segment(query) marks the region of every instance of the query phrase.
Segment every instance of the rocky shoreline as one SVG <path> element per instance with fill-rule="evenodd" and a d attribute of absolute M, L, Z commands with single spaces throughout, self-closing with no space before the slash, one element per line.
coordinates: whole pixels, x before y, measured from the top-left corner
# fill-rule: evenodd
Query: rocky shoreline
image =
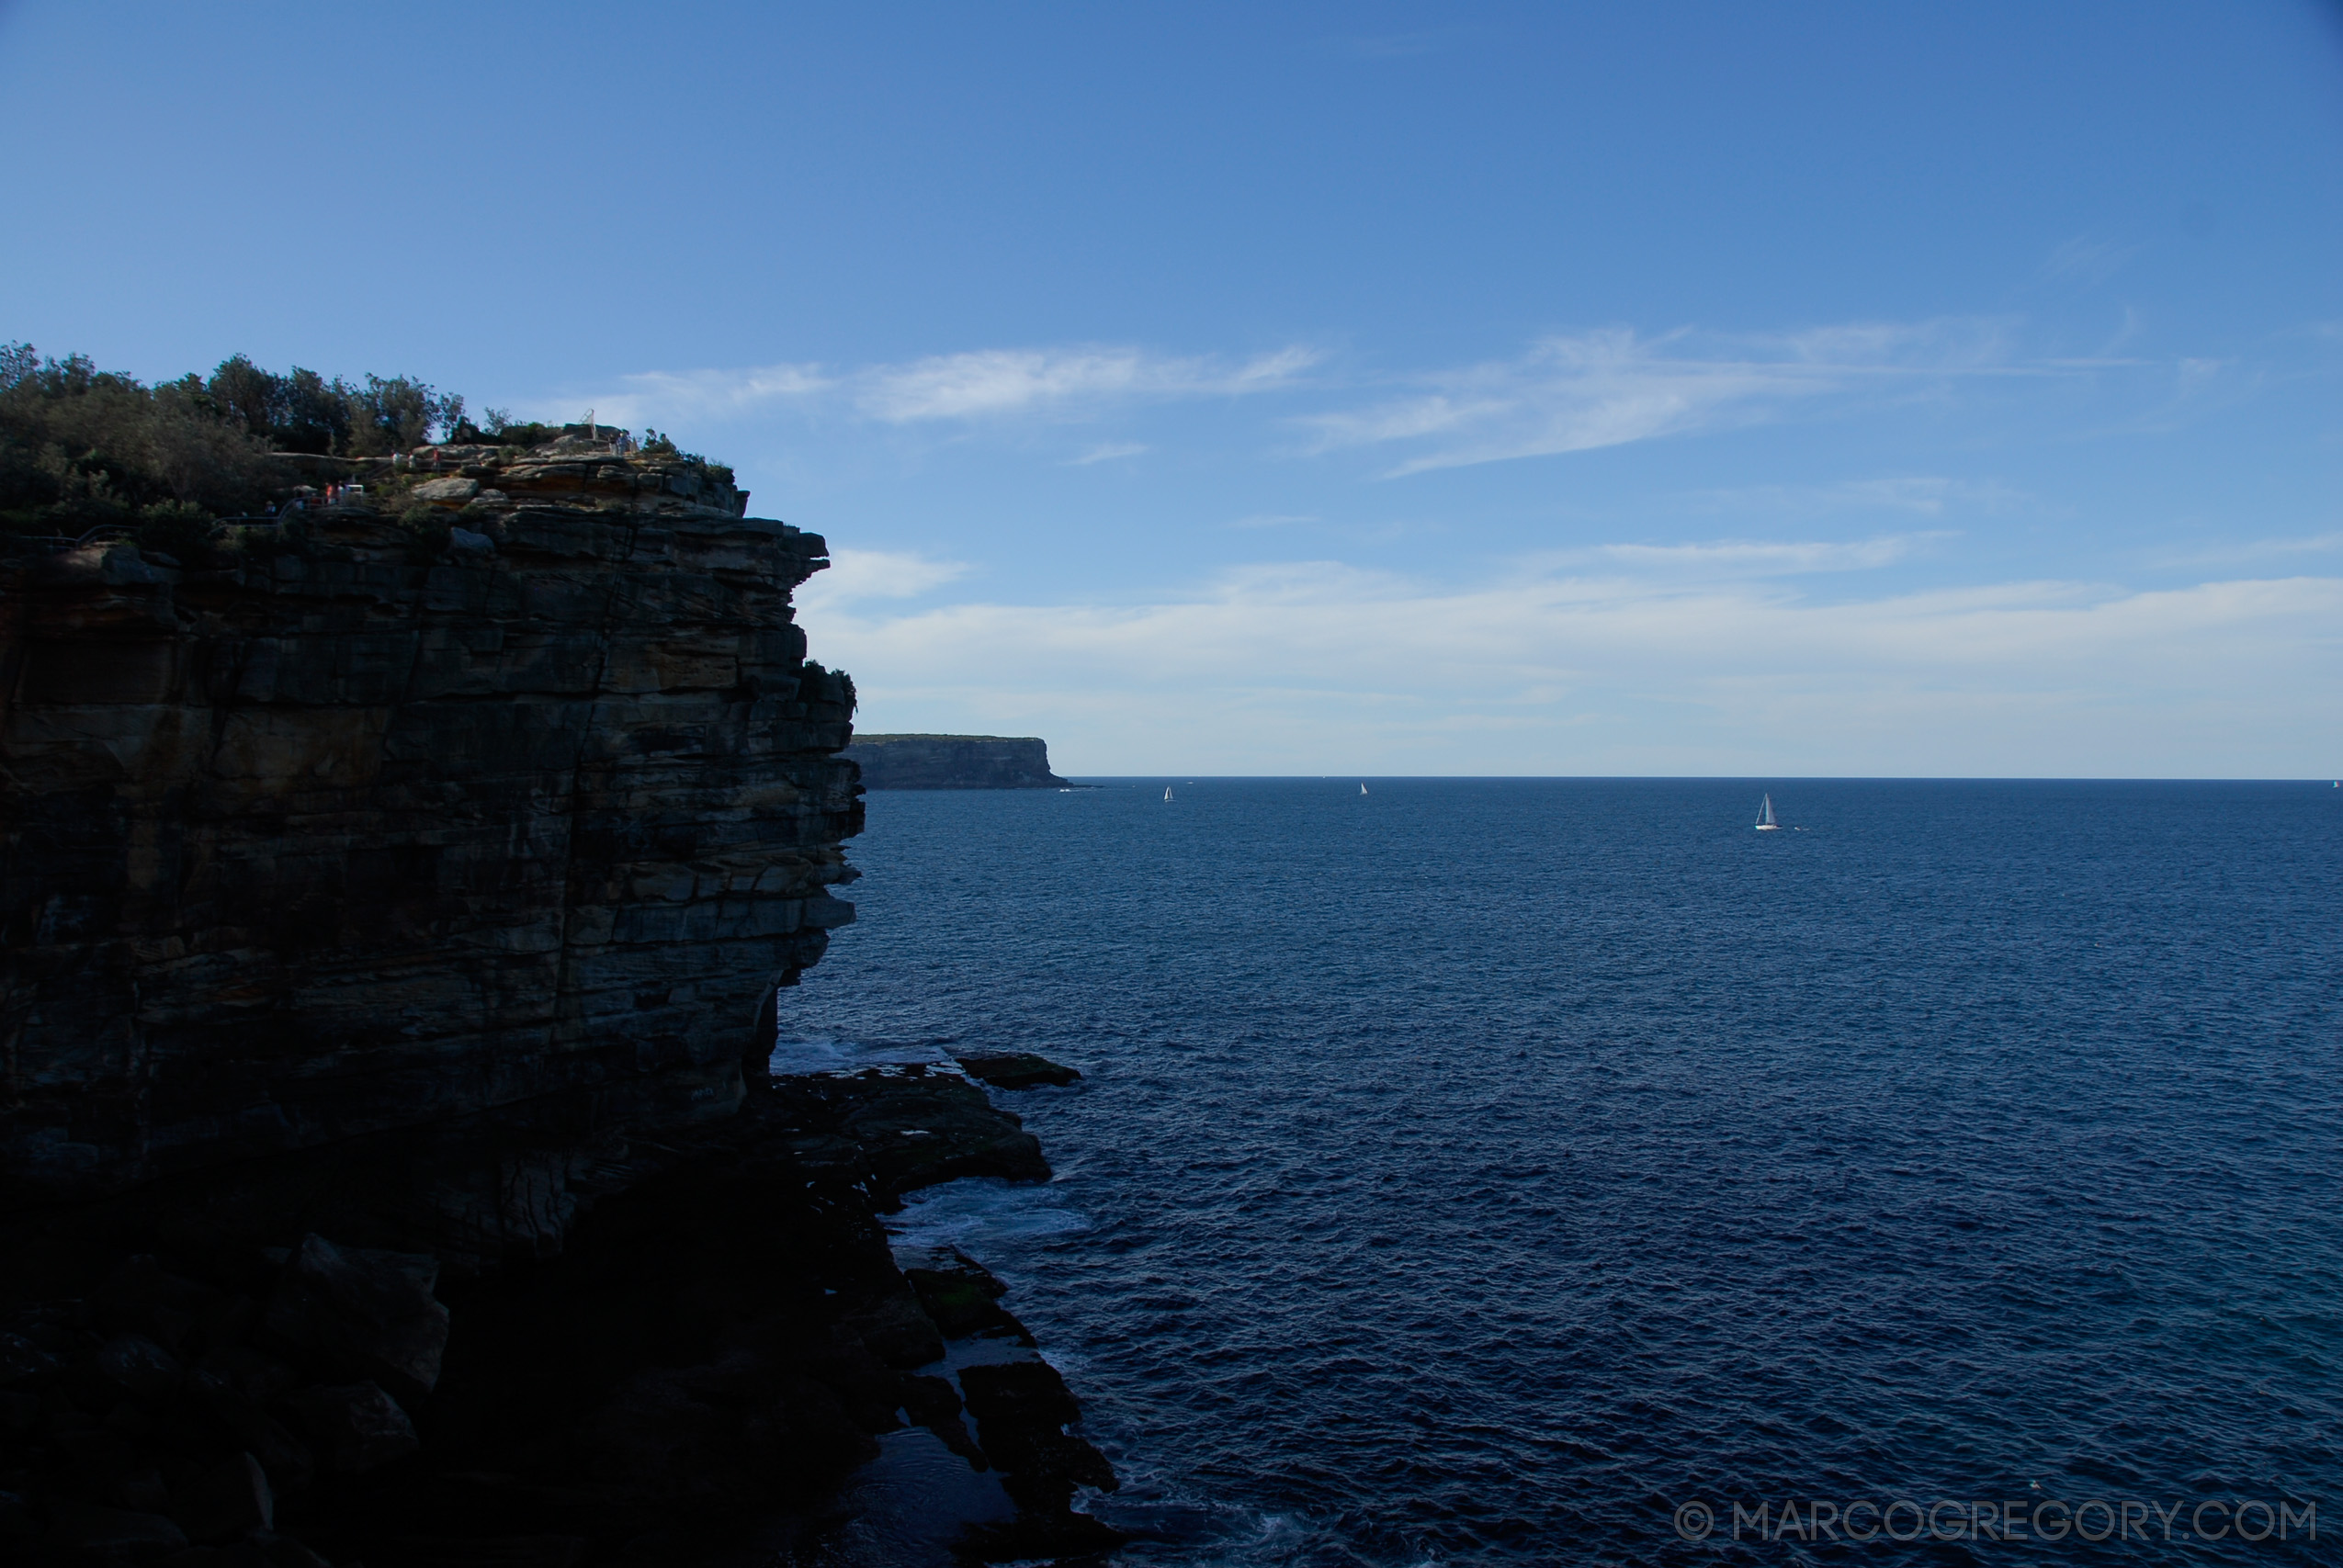
<path fill-rule="evenodd" d="M 880 1219 L 917 1188 L 969 1175 L 1044 1181 L 1050 1171 L 1036 1140 L 965 1076 L 915 1066 L 768 1080 L 732 1118 L 604 1151 L 627 1168 L 624 1186 L 583 1206 L 559 1257 L 446 1272 L 434 1256 L 389 1251 L 347 1198 L 253 1207 L 234 1187 L 197 1184 L 17 1220 L 0 1241 L 14 1260 L 0 1321 L 0 1551 L 34 1562 L 447 1568 L 683 1563 L 719 1560 L 753 1542 L 766 1562 L 816 1555 L 840 1485 L 877 1453 L 880 1436 L 918 1426 L 1002 1486 L 1014 1514 L 966 1526 L 955 1550 L 968 1561 L 1083 1558 L 1115 1547 L 1119 1534 L 1072 1506 L 1080 1490 L 1116 1484 L 1105 1460 L 1069 1427 L 1080 1408 L 978 1261 L 948 1249 L 897 1258 Z M 349 1192 L 347 1166 L 312 1193 Z"/>

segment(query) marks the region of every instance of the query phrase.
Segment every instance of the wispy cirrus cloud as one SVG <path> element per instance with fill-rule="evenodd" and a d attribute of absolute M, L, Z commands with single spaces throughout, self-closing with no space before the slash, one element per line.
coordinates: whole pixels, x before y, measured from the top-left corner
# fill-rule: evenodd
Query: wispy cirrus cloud
<path fill-rule="evenodd" d="M 609 422 L 627 425 L 799 420 L 855 423 L 873 432 L 1024 433 L 1037 426 L 1117 419 L 1130 428 L 1086 448 L 1049 455 L 1067 467 L 1101 462 L 1160 446 L 1166 438 L 1141 422 L 1171 404 L 1259 400 L 1262 435 L 1284 457 L 1356 453 L 1382 478 L 1572 453 L 1794 420 L 1838 419 L 1925 400 L 1948 402 L 1964 384 L 2070 381 L 2124 375 L 2132 387 L 2100 431 L 2158 428 L 2258 389 L 2250 367 L 2200 357 L 2167 361 L 2048 355 L 2026 350 L 2020 322 L 1985 317 L 1826 324 L 1790 332 L 1721 333 L 1682 329 L 1653 334 L 1622 327 L 1545 336 L 1511 357 L 1460 366 L 1377 371 L 1301 344 L 1251 355 L 1175 354 L 1134 345 L 1089 344 L 979 349 L 852 367 L 792 362 L 741 369 L 644 373 L 531 412 L 572 417 L 592 405 Z M 1842 487 L 1833 503 L 1930 510 L 1962 499 L 1950 480 L 1889 479 Z M 1299 446 L 1267 436 L 1278 428 L 1305 434 Z"/>
<path fill-rule="evenodd" d="M 848 411 L 888 424 L 995 420 L 1018 416 L 1081 414 L 1125 403 L 1244 396 L 1287 389 L 1320 360 L 1317 351 L 1296 345 L 1244 359 L 1166 355 L 1129 346 L 1080 345 L 1070 347 L 972 351 L 845 370 L 788 363 L 745 368 L 642 373 L 622 378 L 617 387 L 590 400 L 606 422 L 629 424 L 689 418 L 734 419 L 781 407 Z M 1121 449 L 1102 448 L 1100 459 L 1144 448 L 1126 445 Z M 547 407 L 567 411 L 572 399 Z"/>
<path fill-rule="evenodd" d="M 2193 550 L 2169 551 L 2156 558 L 2156 565 L 2174 567 L 2242 563 L 2343 551 L 2343 530 L 2314 536 L 2237 541 Z"/>
<path fill-rule="evenodd" d="M 1882 536 L 1856 541 L 1793 541 L 1732 540 L 1667 545 L 1616 543 L 1578 550 L 1542 553 L 1527 564 L 1547 571 L 1586 567 L 1609 567 L 1630 572 L 1746 577 L 1855 571 L 1883 568 L 1907 559 L 1933 542 L 1953 536 L 1944 530 Z"/>
<path fill-rule="evenodd" d="M 1688 492 L 1681 499 L 1691 509 L 1704 513 L 1775 513 L 1811 516 L 1855 512 L 1902 512 L 1935 518 L 1950 511 L 2005 512 L 2033 502 L 2027 495 L 2001 483 L 1933 476 L 1896 476 L 1816 485 L 1751 485 Z"/>
<path fill-rule="evenodd" d="M 622 377 L 616 389 L 606 390 L 590 400 L 602 422 L 628 427 L 693 418 L 721 420 L 749 414 L 776 403 L 804 401 L 832 391 L 839 382 L 817 365 L 778 364 L 744 369 L 644 372 Z M 540 402 L 529 408 L 531 413 L 570 418 L 572 400 Z"/>
<path fill-rule="evenodd" d="M 1896 394 L 1926 380 L 1962 376 L 2048 373 L 2012 363 L 2001 322 L 1970 321 L 1913 323 L 1851 323 L 1770 336 L 1704 340 L 1687 331 L 1647 338 L 1624 328 L 1546 338 L 1515 359 L 1409 378 L 1423 389 L 1352 409 L 1305 417 L 1320 451 L 1356 446 L 1398 447 L 1406 452 L 1385 476 L 1601 448 L 1781 417 L 1790 407 L 1862 389 Z"/>
<path fill-rule="evenodd" d="M 1151 449 L 1147 444 L 1132 442 L 1116 442 L 1099 445 L 1064 462 L 1061 467 L 1084 467 L 1141 455 Z"/>
<path fill-rule="evenodd" d="M 1234 364 L 1218 359 L 1164 357 L 1133 348 L 1081 348 L 1060 350 L 995 350 L 942 355 L 866 372 L 857 382 L 855 398 L 863 412 L 892 423 L 945 419 L 976 419 L 1115 400 L 1239 396 L 1284 388 L 1318 361 L 1315 352 L 1296 346 Z"/>

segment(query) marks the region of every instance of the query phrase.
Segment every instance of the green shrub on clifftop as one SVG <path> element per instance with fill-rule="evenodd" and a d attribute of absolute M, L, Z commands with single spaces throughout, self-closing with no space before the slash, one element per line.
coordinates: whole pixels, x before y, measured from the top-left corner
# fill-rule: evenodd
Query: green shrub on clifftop
<path fill-rule="evenodd" d="M 283 377 L 260 368 L 241 354 L 221 364 L 209 378 L 194 374 L 151 387 L 126 374 L 98 370 L 85 355 L 42 359 L 28 344 L 0 343 L 0 533 L 76 536 L 98 525 L 116 524 L 187 542 L 198 520 L 260 509 L 272 488 L 271 451 L 368 457 L 408 449 L 462 422 L 464 401 L 404 376 L 350 383 L 297 367 Z"/>

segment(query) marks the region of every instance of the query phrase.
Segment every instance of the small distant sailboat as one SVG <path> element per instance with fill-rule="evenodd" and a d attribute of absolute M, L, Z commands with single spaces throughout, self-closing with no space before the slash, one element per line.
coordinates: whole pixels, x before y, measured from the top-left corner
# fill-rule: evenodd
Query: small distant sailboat
<path fill-rule="evenodd" d="M 1362 782 L 1359 790 L 1360 794 L 1364 796 L 1369 793 L 1366 785 Z"/>
<path fill-rule="evenodd" d="M 1778 830 L 1779 827 L 1771 801 L 1769 793 L 1762 797 L 1759 818 L 1754 826 L 1756 830 L 1762 831 Z"/>
<path fill-rule="evenodd" d="M 1172 788 L 1167 785 L 1162 799 L 1167 802 L 1173 800 L 1173 795 Z"/>

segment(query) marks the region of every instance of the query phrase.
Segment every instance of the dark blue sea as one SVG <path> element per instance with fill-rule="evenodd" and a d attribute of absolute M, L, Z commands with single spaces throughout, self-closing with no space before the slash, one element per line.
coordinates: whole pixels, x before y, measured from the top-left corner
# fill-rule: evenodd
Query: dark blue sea
<path fill-rule="evenodd" d="M 1125 1483 L 1087 1506 L 1139 1537 L 1127 1563 L 1398 1568 L 1426 1563 L 2343 1562 L 2343 791 L 2315 784 L 1439 780 L 1115 779 L 1080 793 L 877 793 L 855 859 L 859 918 L 782 1005 L 783 1059 L 877 1060 L 949 1049 L 1036 1051 L 1084 1073 L 1078 1087 L 996 1095 L 1040 1135 L 1058 1179 L 1041 1190 L 968 1181 L 926 1194 L 899 1219 L 914 1240 L 954 1240 L 1001 1274 Z M 1765 790 L 1785 830 L 1750 830 Z"/>

